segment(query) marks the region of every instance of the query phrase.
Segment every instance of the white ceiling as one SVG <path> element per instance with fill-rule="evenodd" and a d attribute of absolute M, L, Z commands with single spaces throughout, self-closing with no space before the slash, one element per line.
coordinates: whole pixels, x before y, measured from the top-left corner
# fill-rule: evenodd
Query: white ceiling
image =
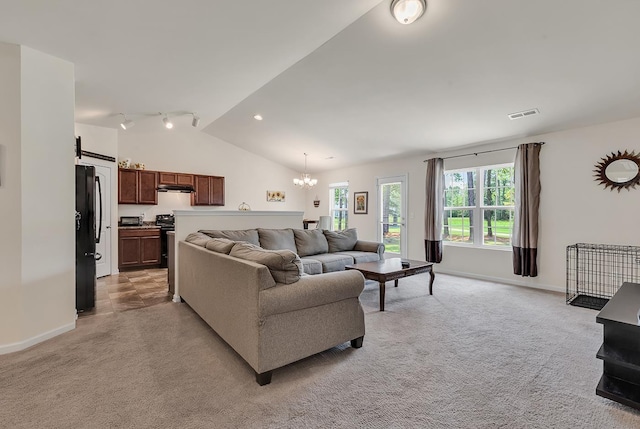
<path fill-rule="evenodd" d="M 415 154 L 421 157 L 431 152 L 603 122 L 640 116 L 640 25 L 640 0 L 428 0 L 426 15 L 410 26 L 399 25 L 389 14 L 389 0 L 278 0 L 245 2 L 201 0 L 166 1 L 0 0 L 0 41 L 23 44 L 75 63 L 76 71 L 77 122 L 117 127 L 119 111 L 127 113 L 137 124 L 131 132 L 155 131 L 160 124 L 158 112 L 198 112 L 204 132 L 295 169 L 301 169 L 308 151 L 310 173 L 395 156 Z M 537 107 L 541 115 L 510 121 L 506 114 Z M 176 127 L 190 126 L 190 116 L 180 116 Z M 257 112 L 265 117 L 260 123 L 252 118 Z"/>

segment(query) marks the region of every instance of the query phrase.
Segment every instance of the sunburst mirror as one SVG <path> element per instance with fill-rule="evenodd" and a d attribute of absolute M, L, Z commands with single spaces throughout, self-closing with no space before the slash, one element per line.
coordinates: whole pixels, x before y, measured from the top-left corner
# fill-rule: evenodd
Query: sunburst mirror
<path fill-rule="evenodd" d="M 594 171 L 595 180 L 601 184 L 605 184 L 605 189 L 611 186 L 611 190 L 617 189 L 619 193 L 621 189 L 625 188 L 628 190 L 635 187 L 640 184 L 640 154 L 635 154 L 635 151 L 629 152 L 625 150 L 624 153 L 618 151 L 617 154 L 613 152 L 595 165 L 596 169 Z"/>

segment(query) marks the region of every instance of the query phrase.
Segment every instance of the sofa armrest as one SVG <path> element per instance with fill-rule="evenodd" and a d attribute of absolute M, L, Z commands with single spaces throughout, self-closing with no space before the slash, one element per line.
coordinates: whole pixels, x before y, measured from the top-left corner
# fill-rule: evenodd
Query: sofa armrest
<path fill-rule="evenodd" d="M 378 253 L 380 259 L 383 259 L 383 255 L 385 250 L 385 246 L 383 243 L 367 241 L 358 240 L 355 245 L 353 250 L 358 251 L 371 252 Z"/>
<path fill-rule="evenodd" d="M 260 317 L 264 317 L 332 303 L 351 298 L 358 298 L 364 287 L 364 276 L 358 271 L 352 270 L 309 276 L 304 276 L 297 282 L 288 285 L 278 284 L 274 287 L 261 291 L 259 297 Z"/>

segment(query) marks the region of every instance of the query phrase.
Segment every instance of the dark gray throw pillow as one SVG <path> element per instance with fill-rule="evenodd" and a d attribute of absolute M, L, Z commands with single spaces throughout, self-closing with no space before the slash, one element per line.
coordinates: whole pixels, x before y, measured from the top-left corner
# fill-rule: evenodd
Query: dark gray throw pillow
<path fill-rule="evenodd" d="M 328 253 L 328 245 L 327 240 L 321 230 L 313 229 L 315 230 L 309 230 L 293 229 L 298 256 L 302 257 L 324 253 Z"/>
<path fill-rule="evenodd" d="M 357 230 L 354 228 L 341 231 L 335 231 L 323 230 L 323 231 L 328 243 L 328 249 L 329 253 L 344 251 L 350 251 L 354 249 L 355 245 L 358 240 L 357 235 Z"/>

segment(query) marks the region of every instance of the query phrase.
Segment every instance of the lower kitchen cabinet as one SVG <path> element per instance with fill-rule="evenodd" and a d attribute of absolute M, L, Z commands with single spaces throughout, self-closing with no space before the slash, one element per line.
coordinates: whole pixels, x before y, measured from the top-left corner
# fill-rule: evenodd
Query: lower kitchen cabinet
<path fill-rule="evenodd" d="M 144 268 L 156 266 L 160 266 L 161 260 L 161 241 L 159 228 L 124 228 L 119 230 L 119 238 L 118 242 L 119 256 L 119 269 L 138 268 Z"/>

